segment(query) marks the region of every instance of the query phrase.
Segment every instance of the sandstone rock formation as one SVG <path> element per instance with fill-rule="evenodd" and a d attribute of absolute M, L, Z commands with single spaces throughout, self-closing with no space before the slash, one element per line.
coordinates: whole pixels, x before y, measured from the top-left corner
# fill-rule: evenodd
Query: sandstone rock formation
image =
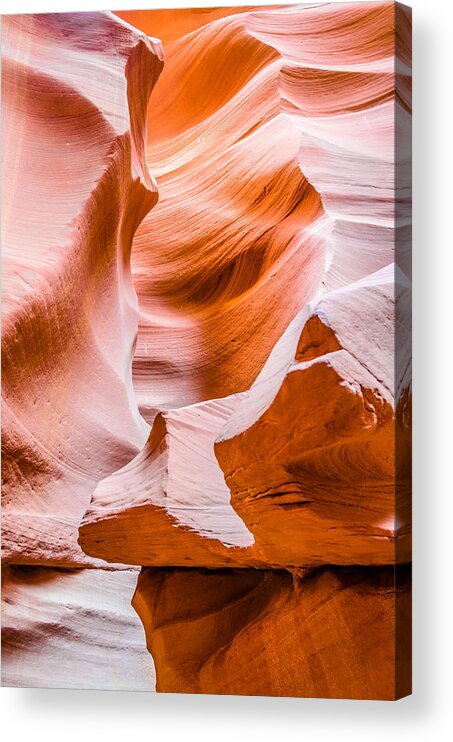
<path fill-rule="evenodd" d="M 395 523 L 395 485 L 396 481 L 394 387 L 394 265 L 346 288 L 326 294 L 312 309 L 305 307 L 281 340 L 249 392 L 158 414 L 145 449 L 127 466 L 99 484 L 80 528 L 81 547 L 94 557 L 145 565 L 290 567 L 326 564 L 393 564 L 398 538 L 400 559 L 406 560 L 411 550 L 408 543 L 409 513 L 403 506 Z M 402 436 L 398 456 L 400 486 L 409 493 L 410 448 Z M 370 332 L 374 339 L 374 348 L 369 347 Z"/>
<path fill-rule="evenodd" d="M 2 233 L 3 305 L 2 340 L 2 541 L 4 565 L 39 565 L 35 569 L 5 568 L 2 678 L 6 684 L 63 687 L 144 687 L 145 678 L 139 646 L 141 627 L 128 608 L 136 575 L 132 572 L 115 575 L 110 571 L 59 572 L 47 567 L 102 566 L 86 556 L 77 544 L 77 528 L 97 482 L 129 461 L 145 442 L 149 428 L 139 415 L 133 391 L 130 367 L 137 330 L 138 307 L 130 273 L 129 258 L 135 227 L 157 200 L 157 188 L 146 162 L 146 111 L 149 95 L 163 64 L 160 42 L 134 30 L 111 14 L 14 16 L 2 19 L 2 122 L 3 156 Z M 108 615 L 112 620 L 110 639 L 102 639 Z M 114 592 L 119 605 L 109 614 L 107 603 Z M 146 684 L 152 689 L 152 675 L 146 672 Z"/>
<path fill-rule="evenodd" d="M 148 150 L 149 165 L 159 181 L 159 203 L 137 231 L 132 258 L 132 269 L 140 306 L 140 328 L 134 364 L 134 383 L 142 413 L 151 423 L 157 408 L 178 407 L 246 390 L 260 371 L 273 346 L 298 311 L 318 290 L 326 267 L 331 220 L 326 219 L 319 195 L 307 180 L 299 161 L 300 133 L 282 110 L 279 83 L 282 60 L 277 50 L 257 39 L 250 27 L 252 14 L 240 13 L 218 19 L 168 45 L 163 73 L 154 93 L 147 121 L 151 135 Z"/>
<path fill-rule="evenodd" d="M 155 681 L 152 657 L 146 652 L 143 630 L 131 605 L 131 599 L 137 580 L 137 570 L 116 571 L 101 569 L 66 570 L 49 568 L 14 566 L 4 566 L 2 572 L 2 681 L 3 685 L 55 688 L 130 690 L 152 690 Z"/>
<path fill-rule="evenodd" d="M 394 568 L 375 569 L 330 567 L 302 576 L 276 571 L 252 570 L 205 570 L 145 569 L 140 576 L 133 604 L 146 627 L 148 646 L 156 662 L 157 692 L 171 692 L 371 699 L 389 700 L 408 693 L 410 686 L 409 660 L 410 636 L 406 630 L 410 615 L 409 575 L 407 569 L 403 571 L 395 593 Z M 395 621 L 395 604 L 397 600 L 401 623 Z M 395 675 L 388 669 L 396 666 L 403 670 Z M 395 655 L 396 645 L 401 655 L 397 665 Z"/>
<path fill-rule="evenodd" d="M 159 412 L 144 452 L 121 471 L 99 485 L 81 527 L 81 542 L 88 552 L 149 565 L 228 566 L 227 573 L 145 568 L 134 601 L 146 628 L 157 671 L 157 689 L 168 690 L 337 696 L 335 680 L 341 677 L 339 696 L 392 698 L 409 693 L 409 645 L 400 639 L 408 628 L 407 586 L 380 566 L 410 560 L 410 13 L 393 3 L 343 4 L 264 10 L 214 22 L 169 45 L 167 67 L 156 89 L 156 106 L 149 112 L 155 134 L 147 152 L 162 185 L 161 202 L 139 229 L 132 263 L 142 308 L 134 382 L 142 412 L 150 423 Z M 236 190 L 227 199 L 234 206 L 233 222 L 224 221 L 220 230 L 225 255 L 234 251 L 243 234 L 235 195 L 248 192 L 229 152 L 242 151 L 248 164 L 247 144 L 256 136 L 254 152 L 259 152 L 259 135 L 277 137 L 277 121 L 285 130 L 289 153 L 294 129 L 298 129 L 298 165 L 321 199 L 324 214 L 311 227 L 326 243 L 323 275 L 306 291 L 307 268 L 295 279 L 299 292 L 328 293 L 308 306 L 285 275 L 284 310 L 295 315 L 249 392 L 241 390 L 256 375 L 253 315 L 246 309 L 262 287 L 269 292 L 264 271 L 239 295 L 228 294 L 228 287 L 237 286 L 237 271 L 218 274 L 209 285 L 188 250 L 199 227 L 203 241 L 195 240 L 195 256 L 209 255 L 209 267 L 225 259 L 218 255 L 217 219 L 232 219 L 203 166 L 206 161 L 219 173 L 224 195 L 231 182 Z M 353 625 L 353 619 L 339 620 L 329 564 L 351 564 L 358 591 L 346 603 L 358 623 L 353 634 L 360 637 L 370 613 L 383 622 L 381 636 L 396 635 L 401 654 L 382 656 L 383 646 L 366 644 L 363 657 L 347 654 L 351 645 L 346 636 L 341 645 L 345 656 L 325 647 L 330 609 L 336 617 L 336 627 Z M 306 619 L 295 606 L 294 588 L 286 587 L 290 626 L 302 627 L 285 645 L 288 627 L 278 630 L 281 612 L 268 606 L 278 603 L 276 586 L 269 591 L 272 596 L 263 608 L 255 583 L 277 581 L 277 574 L 262 567 L 285 567 L 306 575 L 307 565 L 326 565 L 309 583 L 294 577 L 300 596 L 327 606 L 309 640 L 317 637 L 308 680 L 303 671 Z M 201 42 L 208 51 L 197 59 L 197 74 L 207 85 L 230 43 L 229 29 L 246 36 L 250 51 L 240 92 L 234 84 L 236 69 L 214 97 L 204 102 L 190 73 L 191 49 Z M 166 245 L 156 247 L 179 275 L 177 283 L 156 283 L 146 245 L 155 244 L 174 212 L 183 218 L 173 225 Z M 262 313 L 259 331 L 260 349 L 273 338 L 274 324 Z M 217 479 L 211 443 L 232 495 L 228 503 Z M 239 326 L 252 352 L 242 361 L 235 336 Z M 233 518 L 231 508 L 243 519 L 254 543 L 247 545 Z M 167 129 L 158 104 L 166 114 L 175 95 L 178 114 Z M 175 193 L 179 186 L 192 198 L 180 213 Z M 240 611 L 247 580 L 254 595 Z M 231 572 L 231 566 L 260 567 L 260 572 Z M 174 69 L 186 62 L 183 88 Z M 260 631 L 265 624 L 271 627 L 263 649 Z M 282 261 L 272 268 L 272 281 L 282 271 Z M 357 597 L 366 591 L 371 600 L 367 607 Z M 216 401 L 199 402 L 200 397 L 217 395 Z M 161 386 L 160 374 L 175 380 Z M 231 320 L 224 330 L 221 313 Z M 253 47 L 255 38 L 269 48 Z M 379 580 L 390 580 L 380 592 Z"/>
<path fill-rule="evenodd" d="M 138 412 L 131 385 L 130 366 L 137 328 L 137 302 L 130 275 L 129 258 L 134 231 L 139 221 L 157 200 L 156 188 L 145 161 L 145 116 L 148 97 L 162 66 L 161 46 L 109 15 L 54 15 L 5 17 L 2 36 L 3 80 L 4 187 L 2 205 L 3 276 L 4 290 L 2 351 L 3 425 L 3 550 L 8 561 L 73 566 L 88 562 L 77 545 L 77 527 L 96 483 L 132 458 L 146 439 L 147 429 Z"/>
<path fill-rule="evenodd" d="M 59 686 L 153 688 L 150 656 L 144 661 L 144 633 L 127 609 L 141 568 L 133 599 L 155 665 L 157 691 L 394 699 L 410 693 L 410 436 L 411 414 L 410 322 L 410 13 L 392 2 L 375 2 L 124 13 L 19 17 L 8 21 L 5 48 L 7 166 L 15 178 L 4 201 L 6 294 L 4 332 L 4 512 L 6 683 L 46 685 L 46 674 Z"/>

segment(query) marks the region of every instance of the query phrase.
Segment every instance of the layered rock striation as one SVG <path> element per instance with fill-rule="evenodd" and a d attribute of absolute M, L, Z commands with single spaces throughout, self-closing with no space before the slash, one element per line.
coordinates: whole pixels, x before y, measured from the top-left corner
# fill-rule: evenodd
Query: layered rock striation
<path fill-rule="evenodd" d="M 397 3 L 381 2 L 121 13 L 16 17 L 6 30 L 6 134 L 15 182 L 5 198 L 6 292 L 4 331 L 4 513 L 6 677 L 8 683 L 46 685 L 46 674 L 65 687 L 153 687 L 151 658 L 144 660 L 145 641 L 155 665 L 157 691 L 392 699 L 410 693 L 411 372 L 410 367 L 410 13 Z M 70 660 L 76 669 L 72 678 L 54 669 Z M 131 598 L 145 634 L 127 605 Z"/>
<path fill-rule="evenodd" d="M 137 330 L 138 305 L 128 266 L 132 239 L 138 223 L 157 200 L 157 188 L 145 161 L 146 125 L 145 116 L 149 94 L 162 67 L 162 47 L 109 14 L 41 15 L 4 18 L 2 40 L 4 186 L 2 205 L 3 278 L 4 288 L 2 345 L 3 455 L 3 550 L 8 562 L 70 566 L 87 564 L 87 558 L 77 546 L 77 528 L 96 483 L 129 461 L 146 441 L 147 427 L 138 412 L 131 381 L 130 367 Z"/>
<path fill-rule="evenodd" d="M 145 569 L 140 576 L 133 604 L 146 628 L 148 647 L 156 662 L 157 692 L 167 692 L 370 699 L 390 700 L 407 693 L 410 686 L 410 636 L 406 629 L 410 616 L 410 576 L 407 568 L 400 568 L 397 587 L 393 568 L 328 567 L 306 573 L 291 574 L 286 571 Z M 395 623 L 395 601 L 398 601 L 398 619 Z M 389 668 L 396 668 L 398 673 L 389 672 Z"/>
<path fill-rule="evenodd" d="M 137 332 L 138 306 L 130 271 L 130 251 L 136 226 L 157 200 L 157 188 L 146 161 L 146 113 L 149 95 L 164 64 L 161 45 L 108 13 L 13 16 L 2 19 L 2 128 L 3 138 L 2 245 L 3 306 L 2 323 L 2 538 L 5 581 L 3 592 L 3 683 L 60 687 L 152 687 L 152 671 L 145 673 L 139 648 L 141 627 L 128 608 L 134 587 L 135 572 L 113 573 L 110 565 L 87 557 L 77 544 L 79 523 L 97 483 L 133 458 L 146 440 L 149 428 L 139 414 L 132 386 L 131 363 Z M 109 610 L 107 604 L 114 593 L 121 608 Z M 109 637 L 102 638 L 110 618 Z"/>
<path fill-rule="evenodd" d="M 17 687 L 123 690 L 152 690 L 156 681 L 152 657 L 146 652 L 144 632 L 130 603 L 138 577 L 138 570 L 82 569 L 78 570 L 43 567 L 2 566 L 2 684 Z"/>
<path fill-rule="evenodd" d="M 142 308 L 133 379 L 142 413 L 154 427 L 145 448 L 131 463 L 99 484 L 80 528 L 80 543 L 89 554 L 146 565 L 134 597 L 156 665 L 158 691 L 395 698 L 410 692 L 409 592 L 410 530 L 410 13 L 392 2 L 368 5 L 338 4 L 250 10 L 206 23 L 189 13 L 173 34 L 149 119 L 155 134 L 147 150 L 161 187 L 161 202 L 138 229 L 132 267 Z M 296 180 L 281 177 L 295 162 L 310 189 L 289 216 L 279 211 Z M 310 224 L 292 221 L 293 214 L 309 214 L 308 192 L 321 203 Z M 253 231 L 258 217 L 266 229 L 258 244 Z M 285 233 L 284 252 L 276 232 L 276 220 Z M 310 257 L 313 236 L 321 263 Z M 218 80 L 227 58 L 232 69 Z M 366 629 L 371 614 L 378 632 Z M 265 185 L 256 199 L 255 182 Z M 174 269 L 159 278 L 168 262 Z M 198 91 L 212 89 L 208 100 Z"/>
<path fill-rule="evenodd" d="M 161 413 L 157 417 L 145 448 L 131 463 L 99 484 L 80 528 L 80 543 L 85 551 L 95 557 L 157 566 L 256 567 L 310 567 L 328 564 L 394 564 L 396 545 L 401 562 L 409 557 L 410 512 L 406 506 L 395 519 L 395 478 L 409 497 L 410 451 L 407 426 L 400 431 L 397 465 L 395 456 L 397 425 L 394 402 L 394 265 L 345 288 L 326 294 L 319 302 L 305 307 L 286 331 L 249 392 Z M 373 333 L 375 348 L 369 349 L 369 333 Z"/>

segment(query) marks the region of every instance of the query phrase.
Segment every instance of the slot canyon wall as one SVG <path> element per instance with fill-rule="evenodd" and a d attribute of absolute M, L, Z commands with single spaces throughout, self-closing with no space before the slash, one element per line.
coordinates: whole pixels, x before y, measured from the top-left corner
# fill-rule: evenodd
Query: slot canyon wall
<path fill-rule="evenodd" d="M 2 681 L 3 685 L 392 700 L 411 693 L 411 430 L 411 11 L 395 2 L 357 3 L 4 16 L 2 22 L 3 177 L 2 182 Z"/>

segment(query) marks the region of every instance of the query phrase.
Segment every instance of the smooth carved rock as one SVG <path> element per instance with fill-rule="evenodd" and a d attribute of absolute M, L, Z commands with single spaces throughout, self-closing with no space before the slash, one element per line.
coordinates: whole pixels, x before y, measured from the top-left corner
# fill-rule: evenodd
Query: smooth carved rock
<path fill-rule="evenodd" d="M 323 5 L 301 12 L 289 9 L 286 17 L 290 31 L 278 38 L 273 31 L 271 17 L 266 17 L 264 31 L 258 37 L 267 43 L 275 44 L 286 60 L 281 72 L 280 87 L 283 108 L 301 132 L 300 163 L 305 175 L 320 194 L 325 212 L 334 219 L 331 242 L 332 259 L 326 279 L 326 287 L 336 288 L 361 278 L 395 260 L 395 243 L 398 247 L 398 262 L 409 275 L 410 268 L 411 210 L 410 175 L 411 157 L 411 74 L 409 49 L 411 40 L 410 10 L 395 3 L 377 3 L 372 6 Z M 395 178 L 395 157 L 398 157 L 398 179 Z M 354 43 L 341 43 L 347 39 L 354 39 Z"/>
<path fill-rule="evenodd" d="M 80 543 L 87 553 L 100 558 L 146 565 L 287 567 L 326 564 L 393 564 L 398 540 L 398 560 L 407 561 L 410 552 L 409 533 L 410 460 L 407 433 L 402 429 L 395 461 L 396 430 L 402 423 L 395 420 L 394 336 L 394 265 L 342 290 L 333 292 L 302 312 L 278 343 L 250 392 L 162 413 L 156 419 L 146 447 L 129 465 L 98 485 L 80 528 Z M 395 514 L 397 466 L 400 500 L 397 518 Z"/>
<path fill-rule="evenodd" d="M 264 414 L 252 421 L 246 412 L 246 406 L 233 415 L 215 448 L 217 457 L 232 495 L 231 504 L 249 529 L 269 562 L 281 564 L 389 564 L 397 560 L 410 561 L 410 472 L 411 468 L 409 426 L 396 411 L 395 396 L 408 391 L 407 378 L 399 379 L 395 392 L 394 347 L 395 339 L 394 282 L 399 279 L 390 270 L 387 283 L 383 271 L 349 289 L 331 293 L 321 300 L 302 331 L 295 358 L 278 393 Z"/>
<path fill-rule="evenodd" d="M 21 687 L 92 689 L 154 690 L 154 669 L 152 659 L 146 651 L 143 629 L 130 603 L 137 579 L 137 571 L 128 570 L 118 571 L 99 569 L 65 570 L 51 568 L 4 566 L 2 570 L 2 685 Z"/>
<path fill-rule="evenodd" d="M 250 12 L 254 6 L 233 7 L 203 8 L 178 8 L 177 13 L 174 9 L 136 10 L 114 11 L 116 15 L 140 30 L 151 36 L 157 35 L 165 47 L 174 41 L 199 29 L 217 19 L 236 14 Z"/>
<path fill-rule="evenodd" d="M 4 567 L 3 683 L 21 686 L 154 688 L 152 665 L 129 604 L 138 574 L 123 564 L 144 565 L 133 600 L 155 662 L 158 691 L 394 699 L 410 692 L 409 572 L 410 546 L 410 224 L 410 15 L 393 2 L 329 4 L 292 7 L 185 10 L 123 13 L 126 20 L 166 42 L 165 69 L 160 44 L 109 14 L 21 16 L 3 19 L 3 134 L 8 186 L 2 200 L 4 297 L 3 342 L 3 525 Z"/>
<path fill-rule="evenodd" d="M 130 368 L 137 329 L 138 307 L 128 264 L 132 239 L 138 223 L 157 200 L 156 186 L 146 163 L 146 109 L 149 95 L 163 65 L 160 43 L 144 36 L 108 13 L 4 17 L 2 24 L 2 98 L 5 171 L 8 175 L 2 197 L 3 245 L 3 317 L 2 340 L 3 550 L 6 561 L 70 566 L 91 563 L 77 545 L 77 527 L 97 482 L 131 460 L 146 440 L 148 430 L 138 411 L 132 388 Z"/>
<path fill-rule="evenodd" d="M 409 576 L 408 569 L 403 567 L 396 586 L 394 568 L 332 567 L 310 573 L 303 577 L 279 571 L 237 570 L 210 571 L 206 570 L 145 569 L 140 576 L 133 603 L 145 627 L 148 648 L 154 659 L 156 670 L 156 690 L 162 692 L 374 699 L 392 700 L 408 693 L 410 686 L 409 664 L 410 644 L 407 623 L 410 612 Z"/>
<path fill-rule="evenodd" d="M 408 47 L 410 43 L 410 26 L 394 3 L 385 2 L 362 8 L 346 4 L 257 9 L 226 9 L 208 24 L 209 15 L 189 10 L 176 20 L 168 37 L 168 14 L 148 15 L 133 11 L 125 15 L 129 21 L 150 30 L 152 24 L 168 41 L 165 69 L 154 92 L 149 117 L 148 161 L 159 179 L 160 202 L 139 228 L 131 262 L 141 308 L 140 328 L 134 364 L 134 384 L 142 413 L 151 423 L 157 409 L 178 407 L 245 390 L 250 386 L 278 338 L 302 306 L 322 284 L 330 288 L 342 287 L 394 261 L 395 230 L 400 241 L 410 242 L 409 193 L 401 194 L 406 208 L 395 223 L 394 124 L 406 135 L 410 135 Z M 394 63 L 395 51 L 401 58 L 397 90 Z M 410 145 L 405 148 L 406 166 L 410 159 Z M 182 34 L 188 28 L 198 29 L 186 37 Z"/>
<path fill-rule="evenodd" d="M 282 111 L 279 84 L 282 59 L 273 47 L 258 40 L 250 30 L 251 12 L 228 13 L 228 17 L 218 18 L 187 37 L 177 38 L 166 47 L 165 67 L 153 94 L 148 120 L 149 130 L 148 161 L 159 182 L 159 202 L 137 231 L 132 258 L 132 270 L 140 306 L 140 326 L 132 375 L 141 411 L 151 424 L 157 410 L 179 407 L 246 390 L 256 378 L 273 346 L 302 306 L 317 293 L 329 262 L 328 243 L 332 222 L 326 218 L 319 195 L 306 178 L 300 164 L 300 132 Z"/>

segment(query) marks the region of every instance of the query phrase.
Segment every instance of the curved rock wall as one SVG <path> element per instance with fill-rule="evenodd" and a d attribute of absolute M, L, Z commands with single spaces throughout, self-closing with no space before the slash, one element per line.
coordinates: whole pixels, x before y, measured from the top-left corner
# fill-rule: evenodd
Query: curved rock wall
<path fill-rule="evenodd" d="M 132 597 L 155 665 L 157 691 L 393 699 L 410 693 L 410 469 L 411 382 L 410 361 L 410 13 L 391 2 L 285 6 L 15 17 L 5 23 L 5 157 L 12 184 L 3 198 L 4 224 L 4 519 L 6 682 L 46 686 L 46 673 L 62 686 L 152 688 L 151 658 L 143 659 L 145 637 L 127 607 Z M 70 658 L 76 670 L 71 678 L 52 669 Z M 104 629 L 107 615 L 111 647 L 111 675 Z M 96 645 L 96 663 L 84 648 Z"/>
<path fill-rule="evenodd" d="M 149 95 L 163 65 L 161 45 L 108 13 L 9 16 L 2 19 L 2 123 L 3 145 L 2 240 L 3 313 L 2 330 L 2 541 L 4 576 L 2 619 L 2 679 L 4 684 L 47 687 L 119 687 L 137 689 L 153 687 L 152 661 L 144 658 L 141 650 L 142 630 L 129 605 L 137 575 L 130 571 L 113 572 L 109 564 L 86 556 L 77 543 L 78 526 L 97 483 L 133 458 L 147 439 L 148 427 L 139 413 L 132 386 L 131 365 L 137 332 L 138 304 L 130 273 L 130 254 L 135 228 L 157 199 L 157 187 L 146 161 L 146 111 Z"/>

